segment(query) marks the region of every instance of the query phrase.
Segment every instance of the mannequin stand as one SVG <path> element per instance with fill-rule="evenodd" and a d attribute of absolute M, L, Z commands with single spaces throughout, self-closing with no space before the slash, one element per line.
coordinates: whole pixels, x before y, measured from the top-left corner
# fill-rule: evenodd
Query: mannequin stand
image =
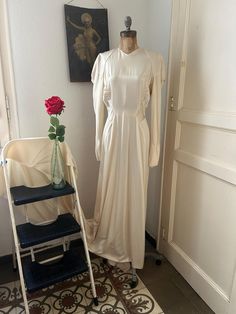
<path fill-rule="evenodd" d="M 161 265 L 163 257 L 159 253 L 155 252 L 146 252 L 145 254 L 145 258 L 150 257 L 154 258 L 156 261 L 156 265 Z M 133 289 L 136 287 L 137 287 L 138 283 L 138 277 L 137 279 L 136 269 L 132 267 L 132 276 L 130 284 L 130 288 Z"/>
<path fill-rule="evenodd" d="M 130 288 L 133 289 L 136 287 L 137 287 L 138 283 L 138 277 L 137 279 L 136 269 L 134 268 L 132 268 L 132 278 L 130 284 Z"/>

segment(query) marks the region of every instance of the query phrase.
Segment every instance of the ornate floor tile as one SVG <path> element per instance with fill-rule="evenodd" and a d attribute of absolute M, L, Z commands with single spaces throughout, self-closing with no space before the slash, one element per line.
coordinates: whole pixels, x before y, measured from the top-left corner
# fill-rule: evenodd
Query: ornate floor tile
<path fill-rule="evenodd" d="M 97 258 L 92 263 L 98 299 L 99 303 L 97 307 L 94 305 L 88 273 L 81 274 L 63 282 L 46 288 L 28 296 L 30 310 L 30 314 L 70 314 L 74 313 L 87 314 L 149 314 L 149 313 L 158 314 L 163 313 L 161 309 L 155 301 L 149 292 L 145 287 L 144 283 L 138 277 L 138 285 L 134 289 L 130 289 L 130 284 L 132 276 L 130 272 L 125 273 L 119 269 L 111 267 L 104 263 L 103 259 Z M 19 281 L 1 286 L 0 287 L 0 314 L 21 314 L 25 313 L 22 295 Z"/>
<path fill-rule="evenodd" d="M 86 288 L 79 286 L 74 286 L 70 288 L 69 288 L 56 292 L 53 293 L 50 298 L 52 303 L 53 313 L 52 311 L 53 314 L 64 313 L 68 314 L 75 313 L 86 313 L 88 306 L 87 302 L 86 301 L 85 294 Z"/>
<path fill-rule="evenodd" d="M 100 303 L 108 302 L 107 301 L 110 297 L 115 298 L 117 297 L 117 293 L 112 284 L 112 283 L 108 277 L 101 277 L 103 278 L 96 279 L 95 282 L 96 289 L 98 301 Z M 92 306 L 93 302 L 93 297 L 90 283 L 86 283 L 88 284 L 85 284 L 86 289 L 85 292 L 85 297 L 88 305 L 91 306 Z"/>
<path fill-rule="evenodd" d="M 33 300 L 29 301 L 29 306 L 30 314 L 49 314 L 53 313 L 53 309 L 51 303 L 51 299 L 46 296 Z M 20 303 L 18 307 L 16 309 L 16 314 L 25 314 L 25 312 L 24 303 Z"/>
<path fill-rule="evenodd" d="M 0 309 L 0 314 L 15 314 L 16 313 L 16 309 L 14 307 L 10 306 L 11 307 L 5 307 Z"/>
<path fill-rule="evenodd" d="M 127 312 L 123 304 L 119 299 L 111 297 L 109 297 L 106 301 L 102 302 L 100 302 L 98 306 L 96 306 L 92 305 L 90 311 L 87 313 L 92 314 L 99 314 L 97 313 L 104 314 L 129 314 L 129 312 Z"/>
<path fill-rule="evenodd" d="M 126 303 L 126 305 L 129 311 L 129 313 L 137 313 L 148 314 L 150 313 L 155 314 L 159 314 L 163 313 L 162 309 L 160 307 L 155 301 L 149 291 L 145 288 L 144 288 L 135 293 L 131 293 L 125 297 Z"/>
<path fill-rule="evenodd" d="M 17 289 L 15 287 L 15 282 L 11 282 L 3 285 L 0 285 L 0 313 L 6 313 L 15 314 L 15 309 L 17 305 L 18 293 Z"/>

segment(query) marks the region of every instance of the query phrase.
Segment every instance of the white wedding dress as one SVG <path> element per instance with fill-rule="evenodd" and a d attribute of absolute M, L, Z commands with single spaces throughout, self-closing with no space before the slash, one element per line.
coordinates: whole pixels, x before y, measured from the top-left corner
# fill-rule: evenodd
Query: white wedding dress
<path fill-rule="evenodd" d="M 144 261 L 145 237 L 145 226 L 148 178 L 149 166 L 154 166 L 158 164 L 160 148 L 161 88 L 165 79 L 165 71 L 162 55 L 139 48 L 128 55 L 118 48 L 98 55 L 94 65 L 92 73 L 94 108 L 96 117 L 96 156 L 100 163 L 100 169 L 94 218 L 86 223 L 90 251 L 115 262 L 131 262 L 133 268 L 142 268 Z M 149 129 L 145 116 L 145 111 L 149 103 L 151 107 L 151 124 Z M 105 122 L 105 107 L 107 111 L 107 117 Z"/>

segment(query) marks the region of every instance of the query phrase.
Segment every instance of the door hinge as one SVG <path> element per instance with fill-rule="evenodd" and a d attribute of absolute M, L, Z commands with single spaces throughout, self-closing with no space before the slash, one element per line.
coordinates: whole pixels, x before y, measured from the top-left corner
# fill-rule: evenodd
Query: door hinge
<path fill-rule="evenodd" d="M 5 103 L 6 111 L 7 115 L 8 125 L 10 125 L 11 117 L 10 107 L 9 103 L 9 99 L 7 95 L 5 95 Z"/>
<path fill-rule="evenodd" d="M 8 135 L 10 140 L 11 138 L 11 126 L 10 128 L 11 124 L 11 113 L 9 99 L 7 95 L 5 95 L 5 105 L 7 117 L 8 131 Z"/>
<path fill-rule="evenodd" d="M 166 233 L 165 235 L 166 231 L 165 233 L 165 228 L 162 228 L 162 239 L 165 240 L 166 238 L 165 239 Z"/>
<path fill-rule="evenodd" d="M 170 97 L 169 106 L 169 111 L 176 111 L 175 104 L 175 100 L 173 96 Z"/>

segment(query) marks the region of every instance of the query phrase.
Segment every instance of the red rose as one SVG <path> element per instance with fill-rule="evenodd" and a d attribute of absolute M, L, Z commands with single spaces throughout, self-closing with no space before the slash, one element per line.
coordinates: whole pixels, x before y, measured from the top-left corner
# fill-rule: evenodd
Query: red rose
<path fill-rule="evenodd" d="M 45 100 L 45 104 L 46 110 L 49 115 L 53 115 L 53 114 L 57 115 L 58 114 L 60 115 L 62 111 L 63 111 L 65 106 L 64 107 L 64 102 L 60 97 L 56 96 L 52 96 L 51 98 Z"/>

